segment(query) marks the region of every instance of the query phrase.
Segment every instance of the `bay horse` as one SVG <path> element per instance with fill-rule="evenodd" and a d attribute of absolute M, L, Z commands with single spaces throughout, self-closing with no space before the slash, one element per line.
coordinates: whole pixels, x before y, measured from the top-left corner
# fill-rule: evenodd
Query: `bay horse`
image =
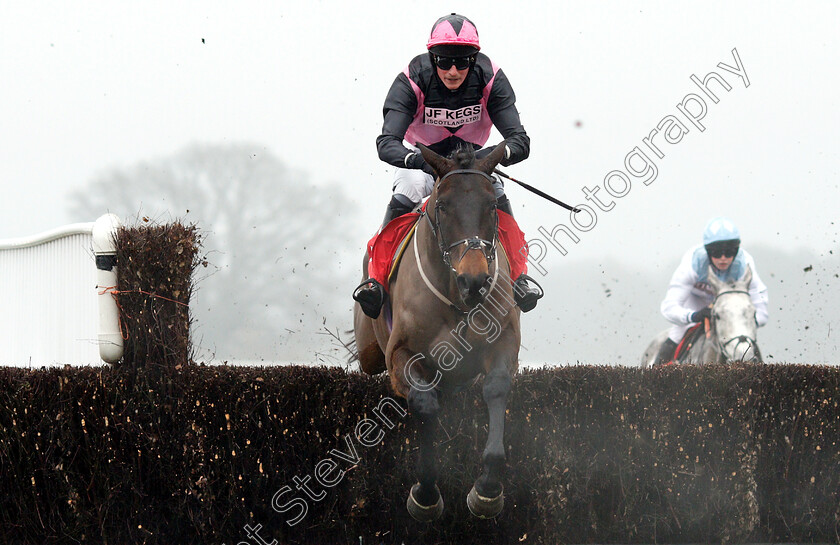
<path fill-rule="evenodd" d="M 752 272 L 749 266 L 741 280 L 729 282 L 719 280 L 709 265 L 708 272 L 708 281 L 715 294 L 712 306 L 709 335 L 700 335 L 690 348 L 684 361 L 680 357 L 680 363 L 728 363 L 737 361 L 754 362 L 762 362 L 757 340 L 756 312 L 749 293 L 749 286 L 752 279 Z M 649 345 L 642 358 L 642 367 L 649 367 L 655 360 L 661 345 L 668 333 L 667 329 L 658 335 Z"/>
<path fill-rule="evenodd" d="M 496 199 L 490 175 L 504 155 L 504 141 L 484 159 L 476 160 L 474 149 L 460 149 L 447 159 L 420 145 L 421 155 L 439 176 L 389 288 L 391 328 L 385 308 L 376 320 L 366 317 L 357 302 L 354 307 L 354 332 L 361 369 L 374 375 L 387 369 L 394 392 L 407 400 L 410 415 L 419 422 L 419 454 L 416 470 L 418 482 L 411 487 L 406 504 L 413 519 L 430 522 L 443 514 L 443 499 L 436 483 L 438 472 L 435 444 L 440 395 L 462 388 L 484 373 L 483 396 L 489 415 L 489 431 L 482 457 L 483 471 L 466 497 L 471 514 L 481 518 L 494 518 L 504 506 L 502 478 L 505 464 L 504 431 L 507 400 L 518 365 L 520 342 L 520 310 L 514 302 L 509 263 L 499 240 Z M 367 278 L 368 255 L 364 255 L 363 278 Z"/>

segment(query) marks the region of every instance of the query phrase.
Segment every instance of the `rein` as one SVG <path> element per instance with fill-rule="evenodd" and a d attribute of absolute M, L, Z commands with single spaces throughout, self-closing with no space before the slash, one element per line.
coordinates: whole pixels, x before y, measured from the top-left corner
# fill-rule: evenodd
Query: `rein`
<path fill-rule="evenodd" d="M 732 290 L 730 291 L 726 291 L 719 294 L 715 297 L 712 303 L 712 305 L 714 305 L 718 299 L 724 295 L 731 294 L 735 294 L 737 293 L 749 295 L 749 291 L 743 290 Z"/>
<path fill-rule="evenodd" d="M 470 311 L 461 309 L 438 290 L 433 285 L 428 278 L 423 269 L 418 249 L 417 242 L 419 235 L 415 233 L 413 244 L 416 263 L 421 277 L 428 288 L 437 298 L 450 307 L 460 313 L 466 314 Z M 496 284 L 498 278 L 499 270 L 498 263 L 495 268 L 491 283 L 487 293 L 491 293 Z"/>
<path fill-rule="evenodd" d="M 492 242 L 476 236 L 459 240 L 447 246 L 441 233 L 438 209 L 438 204 L 436 201 L 435 208 L 435 221 L 432 223 L 431 217 L 424 211 L 426 217 L 436 238 L 443 260 L 452 273 L 456 273 L 451 261 L 451 250 L 456 247 L 466 243 L 467 246 L 458 259 L 460 261 L 468 251 L 475 249 L 482 251 L 489 266 L 496 259 L 496 245 L 498 229 L 498 215 L 495 216 L 494 235 Z M 484 172 L 473 169 L 457 169 L 447 173 L 441 178 L 439 183 L 443 181 L 450 176 L 456 174 L 477 174 L 482 176 L 493 184 L 493 178 Z"/>
<path fill-rule="evenodd" d="M 435 206 L 434 223 L 426 210 L 420 212 L 427 220 L 438 245 L 443 262 L 449 269 L 451 274 L 458 274 L 452 264 L 451 253 L 452 249 L 464 244 L 467 246 L 458 258 L 458 262 L 471 250 L 481 250 L 489 266 L 496 261 L 492 280 L 487 293 L 491 293 L 497 282 L 499 271 L 497 260 L 498 214 L 494 214 L 495 219 L 493 240 L 489 241 L 478 236 L 462 239 L 447 245 L 442 235 L 438 210 L 438 202 Z M 417 234 L 414 236 L 414 253 L 420 275 L 426 285 L 438 299 L 460 313 L 465 314 L 469 312 L 460 308 L 433 286 L 423 269 L 417 244 Z M 493 178 L 483 171 L 472 169 L 457 169 L 449 172 L 440 178 L 440 183 L 453 174 L 477 174 L 482 176 L 493 184 Z"/>

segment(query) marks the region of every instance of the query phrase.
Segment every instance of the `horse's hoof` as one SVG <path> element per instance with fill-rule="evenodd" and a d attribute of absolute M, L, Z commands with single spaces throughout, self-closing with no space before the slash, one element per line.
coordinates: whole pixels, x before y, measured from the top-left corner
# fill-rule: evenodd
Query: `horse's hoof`
<path fill-rule="evenodd" d="M 433 505 L 425 506 L 418 503 L 415 498 L 415 491 L 420 485 L 419 483 L 412 486 L 406 505 L 409 514 L 416 520 L 422 522 L 430 522 L 440 517 L 443 512 L 444 507 L 444 503 L 438 487 L 435 484 L 435 490 L 438 496 L 437 502 Z"/>
<path fill-rule="evenodd" d="M 504 506 L 504 495 L 502 491 L 496 498 L 488 498 L 480 496 L 477 492 L 474 485 L 467 497 L 467 504 L 470 511 L 473 515 L 479 518 L 486 519 L 495 517 L 500 513 Z"/>

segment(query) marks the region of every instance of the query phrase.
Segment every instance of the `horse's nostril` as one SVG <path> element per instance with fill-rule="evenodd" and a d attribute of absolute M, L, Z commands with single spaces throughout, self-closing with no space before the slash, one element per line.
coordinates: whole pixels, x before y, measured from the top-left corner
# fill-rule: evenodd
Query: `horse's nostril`
<path fill-rule="evenodd" d="M 458 289 L 462 292 L 466 292 L 468 289 L 468 283 L 466 278 L 465 275 L 460 275 L 456 277 L 456 282 Z"/>
<path fill-rule="evenodd" d="M 464 274 L 456 277 L 456 284 L 460 292 L 465 295 L 475 296 L 479 294 L 481 289 L 485 286 L 490 277 L 485 273 L 475 275 L 470 275 Z"/>
<path fill-rule="evenodd" d="M 471 292 L 474 294 L 479 293 L 481 289 L 485 286 L 490 278 L 488 274 L 483 273 L 476 276 L 473 284 L 471 287 Z"/>

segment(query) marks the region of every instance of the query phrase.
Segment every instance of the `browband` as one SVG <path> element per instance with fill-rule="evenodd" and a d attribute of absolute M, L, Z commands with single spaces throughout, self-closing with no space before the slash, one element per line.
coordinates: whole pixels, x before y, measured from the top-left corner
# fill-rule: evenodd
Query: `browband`
<path fill-rule="evenodd" d="M 482 171 L 474 169 L 457 169 L 449 172 L 439 179 L 442 182 L 448 177 L 455 174 L 478 174 L 484 177 L 492 183 L 494 182 L 494 179 L 488 174 Z"/>

